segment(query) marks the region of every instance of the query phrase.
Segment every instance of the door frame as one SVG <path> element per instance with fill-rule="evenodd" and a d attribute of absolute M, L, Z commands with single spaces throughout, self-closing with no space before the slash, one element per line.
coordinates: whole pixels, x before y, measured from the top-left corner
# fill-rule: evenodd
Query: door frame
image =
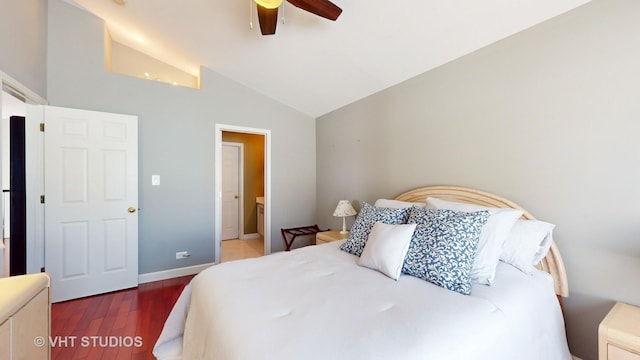
<path fill-rule="evenodd" d="M 239 195 L 238 202 L 238 239 L 244 239 L 244 144 L 242 143 L 222 141 L 222 146 L 227 146 L 234 147 L 238 148 L 238 152 L 239 156 L 238 161 L 238 197 Z M 221 214 L 222 217 L 222 211 Z"/>
<path fill-rule="evenodd" d="M 44 266 L 44 206 L 40 202 L 40 195 L 44 194 L 43 159 L 43 151 L 44 137 L 38 128 L 42 118 L 27 116 L 25 126 L 25 145 L 26 167 L 27 228 L 27 273 L 39 273 Z M 26 105 L 45 105 L 49 102 L 12 77 L 0 70 L 0 86 L 15 96 L 24 100 Z M 4 211 L 1 207 L 0 214 Z"/>
<path fill-rule="evenodd" d="M 222 132 L 224 131 L 244 133 L 260 135 L 264 136 L 264 169 L 265 173 L 264 184 L 265 209 L 264 218 L 265 225 L 264 232 L 264 254 L 267 255 L 271 253 L 271 154 L 271 131 L 267 129 L 254 128 L 222 124 L 215 124 L 214 143 L 214 213 L 214 245 L 215 253 L 214 260 L 216 264 L 221 262 L 222 231 L 221 226 L 222 219 L 221 212 L 222 181 L 221 177 L 222 159 L 221 153 L 222 145 Z"/>

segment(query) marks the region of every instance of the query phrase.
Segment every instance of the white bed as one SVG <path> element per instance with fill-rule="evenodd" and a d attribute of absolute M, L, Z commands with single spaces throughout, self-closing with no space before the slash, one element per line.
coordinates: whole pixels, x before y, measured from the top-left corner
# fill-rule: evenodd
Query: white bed
<path fill-rule="evenodd" d="M 160 359 L 484 359 L 571 359 L 567 345 L 561 307 L 556 295 L 566 296 L 566 278 L 560 256 L 554 244 L 541 265 L 548 271 L 536 271 L 531 277 L 510 265 L 500 262 L 491 286 L 473 284 L 470 296 L 466 296 L 405 274 L 397 282 L 378 272 L 358 265 L 358 257 L 340 250 L 341 241 L 258 258 L 220 264 L 201 272 L 185 289 L 169 317 L 154 349 L 154 355 Z M 438 197 L 493 206 L 519 208 L 514 204 L 493 195 L 469 189 L 446 187 L 429 187 L 402 194 L 397 199 L 416 202 L 438 191 Z M 533 219 L 526 211 L 523 217 Z"/>

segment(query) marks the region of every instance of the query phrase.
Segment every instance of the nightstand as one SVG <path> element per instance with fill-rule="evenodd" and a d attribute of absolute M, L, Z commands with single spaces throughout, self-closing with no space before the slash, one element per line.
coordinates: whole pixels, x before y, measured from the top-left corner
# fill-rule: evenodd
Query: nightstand
<path fill-rule="evenodd" d="M 316 235 L 316 245 L 324 244 L 329 242 L 342 240 L 347 238 L 349 234 L 340 234 L 340 230 L 334 230 L 330 231 L 318 232 Z"/>
<path fill-rule="evenodd" d="M 638 307 L 618 302 L 614 306 L 600 324 L 598 332 L 599 336 L 599 360 L 640 360 L 640 308 Z"/>

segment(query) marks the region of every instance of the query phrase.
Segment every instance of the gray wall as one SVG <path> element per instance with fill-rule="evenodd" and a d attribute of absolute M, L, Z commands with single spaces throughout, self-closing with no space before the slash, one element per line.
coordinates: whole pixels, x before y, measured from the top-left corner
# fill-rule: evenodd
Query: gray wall
<path fill-rule="evenodd" d="M 47 0 L 0 0 L 0 70 L 12 77 L 40 96 L 46 99 L 46 71 L 47 29 Z"/>
<path fill-rule="evenodd" d="M 104 68 L 103 22 L 98 18 L 59 0 L 51 0 L 49 4 L 48 73 L 48 100 L 51 105 L 137 115 L 139 119 L 139 222 L 139 272 L 145 273 L 211 262 L 214 258 L 214 123 L 270 129 L 272 137 L 272 248 L 275 252 L 284 248 L 279 232 L 280 227 L 313 223 L 315 219 L 315 124 L 314 119 L 248 89 L 206 68 L 202 69 L 202 90 L 164 84 L 106 72 Z M 175 251 L 188 250 L 192 255 L 188 260 L 175 260 Z M 162 175 L 161 186 L 152 188 L 150 179 L 152 174 Z M 289 167 L 295 163 L 295 174 Z"/>
<path fill-rule="evenodd" d="M 597 359 L 597 326 L 615 300 L 640 305 L 640 190 L 640 65 L 640 0 L 595 0 L 589 4 L 317 119 L 317 204 L 319 225 L 338 228 L 341 222 L 330 215 L 340 198 L 372 202 L 381 197 L 393 197 L 404 191 L 420 186 L 450 184 L 472 187 L 496 193 L 517 202 L 539 218 L 557 224 L 555 237 L 567 267 L 571 295 L 566 301 L 566 316 L 570 346 L 574 354 L 586 360 Z"/>

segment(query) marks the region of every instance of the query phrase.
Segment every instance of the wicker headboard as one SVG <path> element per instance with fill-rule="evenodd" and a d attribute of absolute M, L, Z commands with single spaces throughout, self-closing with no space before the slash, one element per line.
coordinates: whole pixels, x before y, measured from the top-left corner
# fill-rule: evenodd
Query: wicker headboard
<path fill-rule="evenodd" d="M 399 200 L 413 202 L 425 202 L 427 197 L 431 197 L 492 207 L 513 208 L 523 211 L 523 218 L 528 219 L 535 219 L 530 213 L 518 205 L 510 201 L 499 196 L 478 190 L 468 188 L 452 186 L 430 186 L 415 189 L 401 194 L 395 198 Z M 567 277 L 563 261 L 559 251 L 555 243 L 552 243 L 549 251 L 543 260 L 536 266 L 552 275 L 554 281 L 556 295 L 567 297 L 569 293 Z"/>

